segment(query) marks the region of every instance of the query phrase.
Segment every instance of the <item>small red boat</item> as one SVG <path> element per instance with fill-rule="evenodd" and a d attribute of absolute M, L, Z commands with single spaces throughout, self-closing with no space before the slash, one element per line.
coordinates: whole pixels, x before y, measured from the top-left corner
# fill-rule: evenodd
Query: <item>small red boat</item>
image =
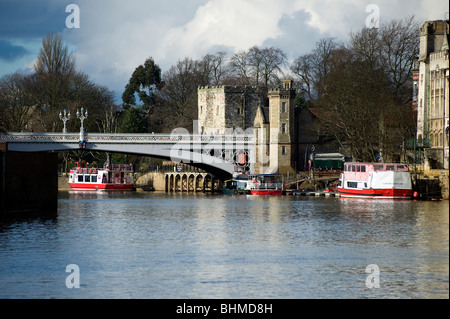
<path fill-rule="evenodd" d="M 75 162 L 76 167 L 70 170 L 69 183 L 72 189 L 77 190 L 119 190 L 124 191 L 129 190 L 133 190 L 133 166 L 130 164 L 121 164 L 105 165 L 103 169 L 91 168 L 87 168 L 87 163 L 79 162 Z"/>
<path fill-rule="evenodd" d="M 283 175 L 269 174 L 258 174 L 256 175 L 249 175 L 249 181 L 247 185 L 248 189 L 249 189 L 251 194 L 256 195 L 283 195 Z"/>

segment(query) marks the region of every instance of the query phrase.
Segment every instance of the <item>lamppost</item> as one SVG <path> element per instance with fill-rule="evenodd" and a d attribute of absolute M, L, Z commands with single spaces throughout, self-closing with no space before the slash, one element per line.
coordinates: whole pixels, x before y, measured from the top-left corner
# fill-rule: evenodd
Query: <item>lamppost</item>
<path fill-rule="evenodd" d="M 76 114 L 78 119 L 80 119 L 81 123 L 80 132 L 80 142 L 84 142 L 84 123 L 83 125 L 85 118 L 86 120 L 88 116 L 88 112 L 87 109 L 85 113 L 84 114 L 84 110 L 85 109 L 81 108 L 81 114 L 78 110 Z"/>
<path fill-rule="evenodd" d="M 61 112 L 60 111 L 59 116 L 60 120 L 62 120 L 64 124 L 63 131 L 64 135 L 65 134 L 67 133 L 66 124 L 66 123 L 71 117 L 70 110 L 68 114 L 66 114 L 66 110 L 64 110 L 64 114 L 63 116 Z"/>

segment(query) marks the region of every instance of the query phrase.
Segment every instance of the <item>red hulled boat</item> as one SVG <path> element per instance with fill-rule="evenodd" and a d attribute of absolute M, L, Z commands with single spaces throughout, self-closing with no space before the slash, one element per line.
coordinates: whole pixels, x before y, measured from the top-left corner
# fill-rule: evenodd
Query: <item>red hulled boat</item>
<path fill-rule="evenodd" d="M 407 165 L 403 164 L 389 163 L 363 163 L 351 162 L 345 164 L 339 182 L 338 191 L 342 197 L 373 198 L 410 199 L 413 195 L 411 176 Z"/>
<path fill-rule="evenodd" d="M 123 191 L 128 190 L 133 190 L 133 166 L 130 164 L 120 165 L 116 164 L 110 165 L 105 165 L 103 169 L 91 168 L 87 168 L 87 163 L 75 162 L 76 167 L 70 170 L 69 183 L 72 189 L 77 190 L 119 190 Z"/>

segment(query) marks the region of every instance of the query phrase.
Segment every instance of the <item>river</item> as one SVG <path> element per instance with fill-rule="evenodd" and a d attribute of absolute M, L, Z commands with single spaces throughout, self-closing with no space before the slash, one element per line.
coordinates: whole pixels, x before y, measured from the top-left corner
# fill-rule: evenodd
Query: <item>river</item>
<path fill-rule="evenodd" d="M 59 192 L 57 216 L 14 219 L 0 221 L 0 298 L 147 298 L 151 299 L 194 298 L 263 298 L 280 299 L 326 298 L 449 298 L 449 201 L 411 201 L 371 200 L 290 196 L 272 197 L 174 193 L 149 193 Z"/>

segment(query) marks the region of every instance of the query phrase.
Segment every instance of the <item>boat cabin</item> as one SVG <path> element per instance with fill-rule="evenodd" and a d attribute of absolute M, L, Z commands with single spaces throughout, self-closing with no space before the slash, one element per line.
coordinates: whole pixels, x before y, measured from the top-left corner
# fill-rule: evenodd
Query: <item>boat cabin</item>
<path fill-rule="evenodd" d="M 103 169 L 91 168 L 87 168 L 87 163 L 83 162 L 76 162 L 74 168 L 70 170 L 69 181 L 70 184 L 81 184 L 79 183 L 88 184 L 132 184 L 132 174 L 133 170 L 132 165 L 116 165 L 118 164 L 110 165 L 105 165 Z"/>

